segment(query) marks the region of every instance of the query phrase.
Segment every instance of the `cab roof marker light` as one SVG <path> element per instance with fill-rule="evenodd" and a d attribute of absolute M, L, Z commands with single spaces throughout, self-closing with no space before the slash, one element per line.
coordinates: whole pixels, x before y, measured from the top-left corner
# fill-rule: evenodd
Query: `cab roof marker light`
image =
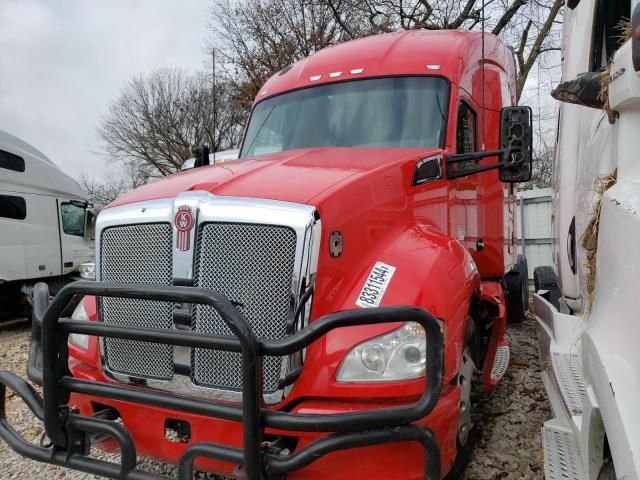
<path fill-rule="evenodd" d="M 357 69 L 352 69 L 350 70 L 350 74 L 355 75 L 360 74 L 364 72 L 364 68 L 355 68 Z"/>
<path fill-rule="evenodd" d="M 333 72 L 329 73 L 329 77 L 332 78 L 336 78 L 342 75 L 342 71 L 335 71 L 337 72 Z"/>
<path fill-rule="evenodd" d="M 427 66 L 426 64 L 426 69 L 429 70 L 440 70 L 441 68 L 441 66 L 436 64 L 428 64 Z"/>
<path fill-rule="evenodd" d="M 313 81 L 317 81 L 321 79 L 322 77 L 322 75 L 314 75 L 309 78 L 309 80 L 313 82 Z"/>

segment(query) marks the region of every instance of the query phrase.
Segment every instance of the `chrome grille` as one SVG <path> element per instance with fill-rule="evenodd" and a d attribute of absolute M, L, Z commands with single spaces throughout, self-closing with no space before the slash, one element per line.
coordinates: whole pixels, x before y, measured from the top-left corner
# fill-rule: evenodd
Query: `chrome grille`
<path fill-rule="evenodd" d="M 286 337 L 286 327 L 292 304 L 291 292 L 296 248 L 296 232 L 289 227 L 281 226 L 215 222 L 200 225 L 196 250 L 194 278 L 195 286 L 216 291 L 236 303 L 249 322 L 258 337 L 273 339 Z M 192 381 L 197 385 L 224 390 L 237 391 L 242 390 L 241 357 L 238 353 L 194 349 L 192 355 Z M 226 335 L 233 335 L 214 308 L 199 305 L 194 307 L 193 327 L 194 331 Z M 278 390 L 278 381 L 281 376 L 283 357 L 267 357 L 263 358 L 264 393 L 272 393 Z"/>
<path fill-rule="evenodd" d="M 164 285 L 172 285 L 172 226 L 168 223 L 150 223 L 106 228 L 102 231 L 100 243 L 100 280 L 104 282 L 117 282 Z M 111 372 L 138 377 L 170 380 L 173 375 L 173 347 L 168 345 L 119 339 L 105 338 L 105 364 Z M 173 328 L 173 303 L 167 302 L 114 298 L 102 298 L 99 303 L 101 320 L 106 324 L 168 329 Z"/>

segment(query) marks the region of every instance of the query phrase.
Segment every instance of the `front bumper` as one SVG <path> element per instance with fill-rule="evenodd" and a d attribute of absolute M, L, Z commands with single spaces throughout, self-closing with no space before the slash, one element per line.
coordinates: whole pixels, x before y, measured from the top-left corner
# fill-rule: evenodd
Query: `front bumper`
<path fill-rule="evenodd" d="M 318 319 L 292 336 L 277 341 L 256 338 L 245 318 L 227 299 L 215 292 L 189 287 L 113 284 L 82 281 L 66 286 L 48 306 L 45 284 L 37 285 L 40 292 L 35 294 L 33 352 L 41 351 L 43 399 L 25 382 L 10 372 L 0 372 L 0 435 L 16 452 L 33 459 L 112 478 L 145 479 L 165 478 L 136 469 L 136 446 L 131 434 L 121 425 L 107 419 L 79 415 L 73 403 L 73 394 L 141 405 L 153 409 L 172 410 L 178 414 L 211 418 L 242 424 L 241 439 L 237 446 L 207 441 L 194 441 L 184 448 L 178 459 L 178 478 L 191 479 L 195 461 L 205 459 L 236 465 L 238 474 L 249 480 L 276 478 L 304 468 L 325 455 L 354 448 L 413 441 L 422 447 L 425 480 L 440 479 L 440 451 L 433 432 L 426 427 L 408 424 L 424 418 L 433 410 L 440 396 L 443 361 L 443 338 L 438 322 L 428 313 L 416 307 L 390 307 L 339 312 Z M 397 322 L 398 317 L 421 324 L 426 331 L 427 365 L 424 392 L 418 401 L 409 405 L 328 414 L 300 413 L 268 409 L 263 406 L 261 363 L 263 355 L 288 355 L 302 349 L 331 330 L 340 327 Z M 241 405 L 202 400 L 150 389 L 93 381 L 75 377 L 70 372 L 67 345 L 71 333 L 230 351 L 242 354 L 243 399 Z M 234 337 L 207 335 L 186 331 L 112 326 L 97 322 L 78 321 L 60 317 L 75 295 L 131 298 L 207 305 L 215 308 L 234 333 Z M 35 415 L 43 422 L 52 446 L 44 447 L 25 442 L 7 422 L 4 409 L 7 387 L 23 399 Z M 265 437 L 266 431 L 290 432 L 325 433 L 288 455 L 273 449 Z M 113 439 L 121 452 L 121 464 L 106 462 L 88 457 L 91 440 L 97 435 Z"/>

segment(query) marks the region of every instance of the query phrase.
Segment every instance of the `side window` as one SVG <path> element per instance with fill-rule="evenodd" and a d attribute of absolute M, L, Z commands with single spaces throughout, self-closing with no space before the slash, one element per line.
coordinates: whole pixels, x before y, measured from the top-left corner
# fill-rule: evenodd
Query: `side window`
<path fill-rule="evenodd" d="M 65 234 L 79 236 L 84 236 L 85 214 L 86 207 L 77 205 L 73 203 L 62 203 L 60 209 L 61 211 L 62 227 Z"/>
<path fill-rule="evenodd" d="M 19 172 L 25 172 L 25 163 L 23 158 L 19 156 L 12 153 L 0 150 L 0 168 L 2 168 Z"/>
<path fill-rule="evenodd" d="M 19 220 L 24 220 L 26 217 L 26 202 L 24 198 L 18 196 L 6 195 L 0 195 L 0 217 Z"/>
<path fill-rule="evenodd" d="M 456 149 L 458 154 L 472 152 L 476 151 L 477 147 L 476 143 L 477 125 L 476 114 L 470 106 L 466 102 L 461 102 L 459 106 L 456 133 Z"/>
<path fill-rule="evenodd" d="M 628 21 L 631 15 L 631 0 L 621 0 L 609 1 L 599 0 L 597 4 L 595 16 L 593 41 L 592 50 L 592 62 L 591 71 L 598 71 L 607 65 L 611 60 L 616 50 L 621 46 L 625 39 L 622 26 L 624 21 Z"/>

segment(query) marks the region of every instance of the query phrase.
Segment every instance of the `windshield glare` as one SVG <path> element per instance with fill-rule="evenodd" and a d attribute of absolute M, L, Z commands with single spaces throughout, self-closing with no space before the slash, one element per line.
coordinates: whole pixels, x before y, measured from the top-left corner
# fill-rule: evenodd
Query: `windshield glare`
<path fill-rule="evenodd" d="M 446 80 L 436 77 L 395 77 L 389 78 L 370 79 L 323 85 L 282 94 L 265 100 L 255 106 L 247 130 L 240 158 L 294 149 L 326 146 L 347 147 L 413 147 L 434 148 L 441 147 L 447 103 L 448 84 Z"/>

